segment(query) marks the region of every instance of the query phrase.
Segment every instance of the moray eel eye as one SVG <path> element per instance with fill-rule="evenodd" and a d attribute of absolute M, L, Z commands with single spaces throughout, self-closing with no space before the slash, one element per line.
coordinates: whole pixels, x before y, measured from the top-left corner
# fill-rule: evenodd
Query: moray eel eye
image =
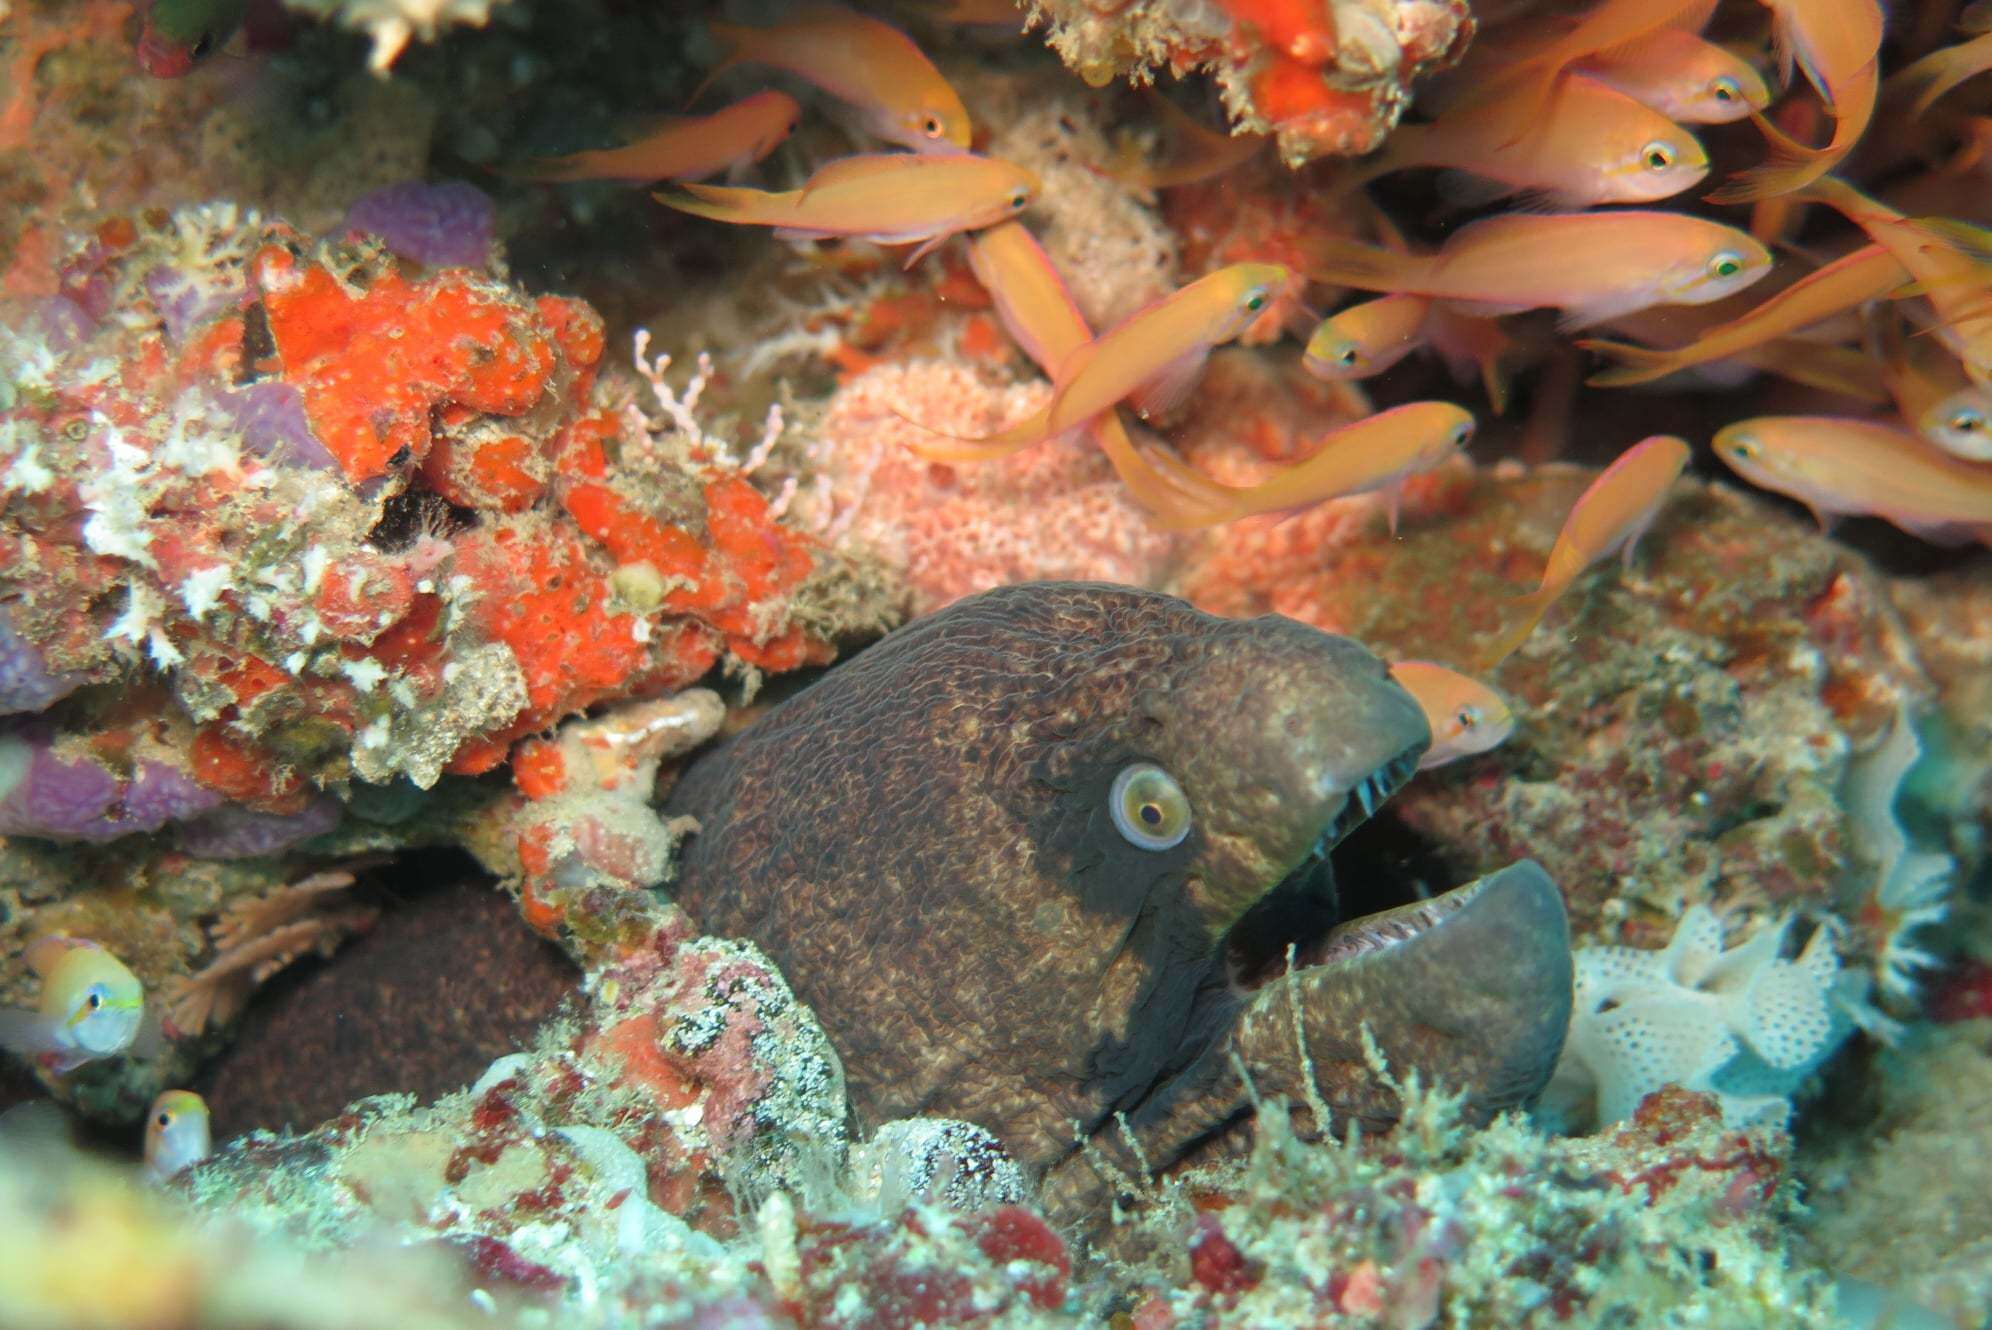
<path fill-rule="evenodd" d="M 1191 827 L 1191 808 L 1185 792 L 1169 773 L 1153 763 L 1139 762 L 1124 767 L 1115 778 L 1109 796 L 1109 807 L 1117 830 L 1131 844 L 1140 849 L 1159 852 L 1173 848 L 1184 840 Z"/>

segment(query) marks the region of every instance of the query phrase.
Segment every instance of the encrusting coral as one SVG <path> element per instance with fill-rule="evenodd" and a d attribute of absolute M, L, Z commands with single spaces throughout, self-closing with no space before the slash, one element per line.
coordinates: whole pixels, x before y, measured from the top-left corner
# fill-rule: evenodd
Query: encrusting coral
<path fill-rule="evenodd" d="M 1858 983 L 1843 983 L 1829 927 L 1820 925 L 1792 960 L 1784 957 L 1790 920 L 1761 928 L 1745 942 L 1725 950 L 1720 921 L 1706 906 L 1687 909 L 1672 940 L 1659 952 L 1620 947 L 1581 948 L 1574 953 L 1575 989 L 1570 1035 L 1544 1098 L 1543 1113 L 1574 1128 L 1608 1125 L 1630 1118 L 1647 1096 L 1669 1085 L 1714 1094 L 1727 1124 L 1784 1123 L 1790 1111 L 1789 1096 L 1803 1078 L 1831 1055 L 1854 1028 L 1852 1013 L 1865 1003 Z"/>

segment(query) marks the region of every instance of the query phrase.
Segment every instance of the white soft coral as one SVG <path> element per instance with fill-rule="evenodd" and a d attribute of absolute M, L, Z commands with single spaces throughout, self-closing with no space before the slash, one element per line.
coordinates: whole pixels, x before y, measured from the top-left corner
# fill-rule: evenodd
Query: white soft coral
<path fill-rule="evenodd" d="M 1698 905 L 1687 910 L 1669 946 L 1656 952 L 1622 947 L 1583 948 L 1576 952 L 1573 1016 L 1564 1051 L 1545 1097 L 1546 1112 L 1569 1127 L 1628 1118 L 1645 1095 L 1670 1083 L 1716 1094 L 1731 1125 L 1783 1121 L 1789 1112 L 1789 1092 L 1836 1048 L 1851 1027 L 1837 1000 L 1841 976 L 1829 928 L 1819 927 L 1795 958 L 1783 956 L 1791 919 L 1761 928 L 1735 948 L 1723 949 L 1721 923 L 1710 909 Z"/>

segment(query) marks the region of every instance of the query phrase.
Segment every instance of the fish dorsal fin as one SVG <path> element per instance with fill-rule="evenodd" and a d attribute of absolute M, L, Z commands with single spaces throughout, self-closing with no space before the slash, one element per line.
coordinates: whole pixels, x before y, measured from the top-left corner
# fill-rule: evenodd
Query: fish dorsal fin
<path fill-rule="evenodd" d="M 61 935 L 48 935 L 40 938 L 29 944 L 23 954 L 23 961 L 38 975 L 46 978 L 62 957 L 74 950 L 91 945 L 81 940 Z"/>
<path fill-rule="evenodd" d="M 1209 346 L 1199 345 L 1168 362 L 1156 374 L 1136 388 L 1129 398 L 1129 403 L 1142 419 L 1149 420 L 1170 415 L 1185 401 L 1198 381 L 1210 352 Z"/>
<path fill-rule="evenodd" d="M 821 189 L 848 185 L 862 180 L 885 176 L 923 162 L 930 164 L 936 159 L 911 152 L 860 154 L 831 161 L 812 174 L 796 193 L 798 204 Z"/>
<path fill-rule="evenodd" d="M 935 158 L 910 152 L 859 154 L 834 160 L 825 164 L 810 176 L 802 189 L 805 194 L 828 186 L 845 184 L 902 170 L 909 166 L 924 163 L 931 165 Z"/>

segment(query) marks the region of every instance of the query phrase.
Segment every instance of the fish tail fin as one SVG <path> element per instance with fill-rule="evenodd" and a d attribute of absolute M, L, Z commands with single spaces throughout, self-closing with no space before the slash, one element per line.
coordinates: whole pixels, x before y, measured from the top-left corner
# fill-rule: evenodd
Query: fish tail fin
<path fill-rule="evenodd" d="M 652 198 L 675 210 L 717 221 L 747 224 L 772 224 L 775 219 L 772 214 L 782 205 L 791 205 L 799 196 L 798 191 L 772 192 L 742 187 L 714 186 L 683 181 L 673 192 L 654 191 Z"/>
<path fill-rule="evenodd" d="M 1705 201 L 1721 204 L 1749 203 L 1795 193 L 1808 187 L 1833 168 L 1845 152 L 1833 144 L 1825 148 L 1812 148 L 1786 135 L 1754 108 L 1749 114 L 1769 144 L 1769 157 L 1765 163 L 1736 174 L 1727 183 L 1705 196 Z"/>
<path fill-rule="evenodd" d="M 1050 438 L 1048 429 L 1051 407 L 1047 406 L 1004 430 L 988 435 L 959 435 L 922 422 L 894 408 L 887 408 L 895 417 L 935 438 L 933 442 L 920 441 L 909 444 L 909 449 L 927 461 L 951 463 L 968 463 L 999 460 Z"/>
<path fill-rule="evenodd" d="M 1476 664 L 1477 673 L 1491 671 L 1504 661 L 1532 635 L 1556 597 L 1556 589 L 1546 585 L 1529 595 L 1517 599 L 1526 611 L 1520 620 L 1496 637 L 1495 641 L 1482 653 Z"/>
<path fill-rule="evenodd" d="M 1910 108 L 1912 116 L 1921 117 L 1940 99 L 1962 83 L 1984 71 L 1984 67 L 1963 44 L 1935 51 L 1902 70 L 1889 80 L 1891 92 L 1921 88 Z"/>
<path fill-rule="evenodd" d="M 1164 530 L 1181 531 L 1217 524 L 1234 516 L 1234 490 L 1215 481 L 1160 448 L 1140 449 L 1134 442 L 1116 410 L 1103 414 L 1093 429 L 1094 438 L 1131 494 L 1148 509 L 1156 524 Z"/>
<path fill-rule="evenodd" d="M 721 51 L 721 59 L 705 76 L 686 100 L 685 109 L 695 105 L 716 80 L 732 69 L 742 64 L 755 62 L 754 43 L 755 30 L 747 26 L 712 20 L 707 25 L 710 35 Z"/>
<path fill-rule="evenodd" d="M 1330 240 L 1316 244 L 1309 256 L 1308 276 L 1313 280 L 1330 284 L 1387 292 L 1401 289 L 1430 262 L 1428 258 L 1400 253 L 1351 241 Z"/>
<path fill-rule="evenodd" d="M 1679 350 L 1667 350 L 1611 340 L 1586 338 L 1577 340 L 1576 346 L 1584 350 L 1616 357 L 1621 363 L 1591 376 L 1585 381 L 1589 386 L 1606 387 L 1629 386 L 1653 381 L 1686 366 L 1679 361 Z"/>

